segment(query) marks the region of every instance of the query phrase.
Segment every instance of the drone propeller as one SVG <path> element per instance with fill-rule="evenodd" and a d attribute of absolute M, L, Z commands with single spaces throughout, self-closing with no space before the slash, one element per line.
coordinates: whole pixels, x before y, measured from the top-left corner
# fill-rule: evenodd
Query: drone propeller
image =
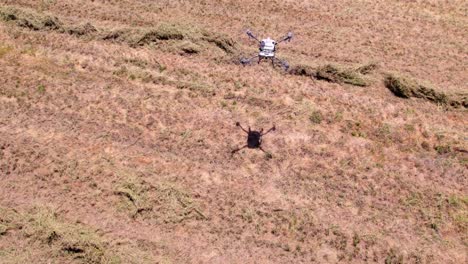
<path fill-rule="evenodd" d="M 259 42 L 261 41 L 250 31 L 252 30 L 247 30 L 246 33 L 249 37 L 250 38 L 254 39 Z"/>

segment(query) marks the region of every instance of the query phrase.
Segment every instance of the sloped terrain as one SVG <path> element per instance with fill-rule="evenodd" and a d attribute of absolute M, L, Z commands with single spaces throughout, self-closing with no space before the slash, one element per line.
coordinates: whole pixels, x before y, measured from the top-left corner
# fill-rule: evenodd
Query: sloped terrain
<path fill-rule="evenodd" d="M 468 122 L 466 106 L 467 91 L 467 1 L 244 1 L 158 1 L 136 0 L 106 1 L 0 0 L 0 263 L 466 263 L 468 240 Z M 277 53 L 292 64 L 289 73 L 265 64 L 243 67 L 237 63 L 240 56 L 256 53 L 256 46 L 243 34 L 246 28 L 277 37 L 292 29 L 297 37 Z M 264 137 L 263 151 L 245 149 L 231 156 L 231 151 L 245 144 L 246 136 L 234 123 L 258 129 L 276 125 L 277 130 Z"/>

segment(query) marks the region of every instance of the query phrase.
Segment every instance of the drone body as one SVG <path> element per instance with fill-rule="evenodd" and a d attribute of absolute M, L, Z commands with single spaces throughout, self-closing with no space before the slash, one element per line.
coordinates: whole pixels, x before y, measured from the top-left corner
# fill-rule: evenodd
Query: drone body
<path fill-rule="evenodd" d="M 255 149 L 259 149 L 264 152 L 266 151 L 261 147 L 262 141 L 262 137 L 272 131 L 276 131 L 276 127 L 274 126 L 266 132 L 264 134 L 263 129 L 260 129 L 260 131 L 251 130 L 250 126 L 249 128 L 248 126 L 248 130 L 244 129 L 240 124 L 239 122 L 236 122 L 236 126 L 241 128 L 247 135 L 247 144 L 240 148 L 236 149 L 231 152 L 231 154 L 233 154 L 245 148 Z"/>
<path fill-rule="evenodd" d="M 262 138 L 261 140 L 262 135 L 262 131 L 254 131 L 248 130 L 251 132 L 248 132 L 247 143 L 248 148 L 259 148 L 262 142 Z"/>
<path fill-rule="evenodd" d="M 259 57 L 262 58 L 274 58 L 275 56 L 276 46 L 276 42 L 273 40 L 269 38 L 265 39 L 264 39 L 260 42 L 259 51 Z"/>
<path fill-rule="evenodd" d="M 275 63 L 279 63 L 286 71 L 289 67 L 289 65 L 286 61 L 275 58 L 276 46 L 282 42 L 286 41 L 290 42 L 293 36 L 291 31 L 278 42 L 270 38 L 269 37 L 260 41 L 249 29 L 246 33 L 252 39 L 258 41 L 259 45 L 259 53 L 251 58 L 242 58 L 240 62 L 245 66 L 251 63 L 254 59 L 258 58 L 258 64 L 263 60 L 271 60 L 273 67 L 275 67 Z"/>

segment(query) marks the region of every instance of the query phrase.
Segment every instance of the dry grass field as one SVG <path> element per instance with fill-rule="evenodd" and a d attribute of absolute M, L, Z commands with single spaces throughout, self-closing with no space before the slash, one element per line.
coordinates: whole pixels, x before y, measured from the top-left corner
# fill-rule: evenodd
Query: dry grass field
<path fill-rule="evenodd" d="M 437 263 L 466 263 L 468 259 L 468 1 L 459 0 L 408 1 L 404 0 L 272 0 L 268 1 L 226 0 L 105 0 L 0 0 L 0 263 Z M 292 42 L 281 46 L 277 55 L 291 62 L 291 71 L 285 72 L 266 63 L 244 67 L 238 64 L 239 57 L 257 52 L 255 45 L 244 33 L 248 27 L 262 36 L 278 37 L 291 30 L 296 34 Z M 232 156 L 230 151 L 245 144 L 245 134 L 234 125 L 237 121 L 254 129 L 269 128 L 275 123 L 277 130 L 265 137 L 262 145 L 266 152 L 247 148 Z"/>

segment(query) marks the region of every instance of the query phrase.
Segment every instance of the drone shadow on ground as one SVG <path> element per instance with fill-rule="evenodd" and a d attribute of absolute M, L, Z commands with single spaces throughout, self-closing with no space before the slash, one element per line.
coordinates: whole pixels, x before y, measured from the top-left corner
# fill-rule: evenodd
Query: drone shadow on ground
<path fill-rule="evenodd" d="M 264 133 L 262 128 L 258 131 L 252 130 L 251 129 L 249 125 L 248 129 L 243 128 L 239 122 L 236 122 L 236 126 L 241 128 L 247 135 L 247 144 L 239 148 L 235 149 L 231 151 L 231 155 L 233 155 L 241 150 L 246 148 L 255 149 L 259 149 L 265 153 L 265 154 L 269 154 L 268 152 L 263 149 L 261 145 L 262 143 L 262 137 L 273 131 L 277 130 L 276 129 L 275 125 Z"/>

